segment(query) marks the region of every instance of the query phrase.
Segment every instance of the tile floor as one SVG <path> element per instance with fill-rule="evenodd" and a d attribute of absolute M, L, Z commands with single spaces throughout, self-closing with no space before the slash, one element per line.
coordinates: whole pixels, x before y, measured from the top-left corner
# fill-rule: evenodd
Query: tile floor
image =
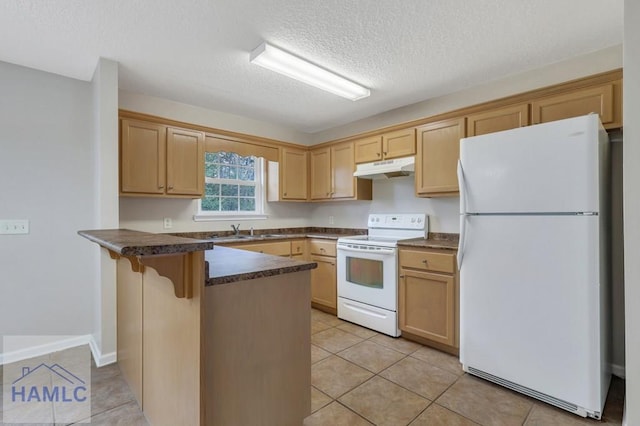
<path fill-rule="evenodd" d="M 88 424 L 104 426 L 118 425 L 135 426 L 148 425 L 134 398 L 122 376 L 117 364 L 113 364 L 98 368 L 91 359 L 91 417 L 77 418 L 73 421 L 60 422 L 59 418 L 54 424 Z M 86 356 L 87 361 L 90 357 L 90 351 L 88 346 L 82 346 L 42 357 L 37 361 L 50 364 L 61 359 L 65 360 L 61 365 L 68 366 L 67 361 L 76 356 Z M 4 371 L 7 367 L 0 366 L 0 375 L 3 379 L 0 384 L 0 394 L 4 395 L 4 390 L 9 379 L 5 380 Z M 0 425 L 9 424 L 4 422 L 3 400 L 0 396 Z M 56 411 L 53 403 L 51 403 L 52 421 L 56 420 Z"/>
<path fill-rule="evenodd" d="M 539 426 L 562 425 L 572 426 L 593 425 L 621 425 L 625 382 L 614 377 L 607 400 L 602 421 L 584 419 L 464 373 L 456 357 L 400 338 L 395 339 L 338 319 L 321 311 L 313 310 L 311 323 L 312 389 L 312 415 L 305 420 L 304 425 L 391 425 L 395 426 L 450 425 L 516 425 Z"/>
<path fill-rule="evenodd" d="M 321 311 L 313 310 L 311 323 L 312 333 L 311 357 L 312 361 L 311 381 L 312 413 L 304 422 L 304 426 L 325 425 L 329 426 L 386 425 L 398 426 L 447 425 L 518 425 L 539 426 L 562 425 L 572 426 L 593 425 L 621 425 L 625 382 L 614 377 L 601 422 L 581 418 L 464 373 L 455 357 L 401 338 L 395 339 L 338 319 Z M 96 425 L 148 425 L 115 364 L 98 368 L 92 363 L 91 372 L 92 418 L 81 420 Z M 0 399 L 0 423 L 3 414 Z"/>

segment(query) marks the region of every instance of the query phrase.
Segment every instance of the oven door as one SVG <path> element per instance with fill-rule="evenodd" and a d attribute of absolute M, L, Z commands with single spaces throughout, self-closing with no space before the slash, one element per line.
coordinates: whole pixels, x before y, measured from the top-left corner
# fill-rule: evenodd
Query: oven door
<path fill-rule="evenodd" d="M 354 247 L 349 245 L 339 243 L 337 247 L 337 288 L 338 296 L 344 298 L 393 311 L 397 311 L 397 247 L 375 247 L 375 249 Z"/>

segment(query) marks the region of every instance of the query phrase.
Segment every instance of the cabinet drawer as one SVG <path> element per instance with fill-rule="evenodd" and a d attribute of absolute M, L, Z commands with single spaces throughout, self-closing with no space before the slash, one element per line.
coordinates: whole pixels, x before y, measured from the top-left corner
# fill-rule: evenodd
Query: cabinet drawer
<path fill-rule="evenodd" d="M 313 254 L 327 256 L 331 256 L 336 257 L 336 242 L 327 240 L 310 240 L 309 244 L 309 248 L 310 254 Z"/>
<path fill-rule="evenodd" d="M 298 241 L 292 241 L 291 244 L 291 255 L 295 256 L 298 255 L 304 255 L 305 251 L 305 240 L 300 240 Z"/>
<path fill-rule="evenodd" d="M 278 242 L 265 243 L 253 244 L 247 244 L 235 245 L 232 247 L 239 249 L 253 251 L 268 254 L 280 256 L 289 256 L 291 253 L 291 243 L 288 241 L 282 241 Z"/>
<path fill-rule="evenodd" d="M 450 273 L 455 273 L 455 255 L 443 253 L 435 252 L 411 250 L 406 250 L 402 249 L 400 252 L 400 266 L 406 268 L 410 268 L 427 270 Z"/>

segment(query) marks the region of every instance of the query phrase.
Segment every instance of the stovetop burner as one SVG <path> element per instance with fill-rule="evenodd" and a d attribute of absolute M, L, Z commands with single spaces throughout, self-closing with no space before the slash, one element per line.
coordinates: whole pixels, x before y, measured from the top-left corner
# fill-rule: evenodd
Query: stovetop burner
<path fill-rule="evenodd" d="M 425 214 L 370 214 L 368 220 L 368 235 L 359 235 L 343 237 L 338 239 L 338 244 L 342 243 L 346 243 L 366 245 L 376 245 L 388 247 L 393 247 L 397 246 L 397 241 L 407 239 L 426 237 L 428 230 L 428 221 Z"/>

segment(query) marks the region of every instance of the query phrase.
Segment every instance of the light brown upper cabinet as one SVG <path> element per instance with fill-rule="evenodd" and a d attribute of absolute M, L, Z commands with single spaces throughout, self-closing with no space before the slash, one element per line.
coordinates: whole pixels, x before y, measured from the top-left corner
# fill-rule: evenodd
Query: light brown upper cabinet
<path fill-rule="evenodd" d="M 381 135 L 362 139 L 355 141 L 355 163 L 362 163 L 371 162 L 383 159 L 389 159 L 410 156 L 415 154 L 416 150 L 416 137 L 414 128 L 409 128 L 386 133 Z"/>
<path fill-rule="evenodd" d="M 282 200 L 299 201 L 304 201 L 308 200 L 307 157 L 308 154 L 306 150 L 290 148 L 281 148 L 280 153 L 280 169 L 279 184 Z"/>
<path fill-rule="evenodd" d="M 193 195 L 197 197 L 202 197 L 204 190 L 204 135 L 200 132 L 189 130 L 172 128 L 168 128 L 167 133 L 167 194 L 172 194 Z"/>
<path fill-rule="evenodd" d="M 345 142 L 312 150 L 310 154 L 311 196 L 311 200 L 331 200 L 344 199 L 371 200 L 372 192 L 372 180 L 358 179 L 352 176 L 355 170 L 354 155 L 354 142 Z"/>
<path fill-rule="evenodd" d="M 200 132 L 170 127 L 160 124 L 128 119 L 122 119 L 121 124 L 120 153 L 120 174 L 121 194 L 132 196 L 153 196 L 198 198 L 202 196 L 204 188 L 204 135 Z"/>
<path fill-rule="evenodd" d="M 310 198 L 313 200 L 326 199 L 330 198 L 332 191 L 332 186 L 331 155 L 329 146 L 324 148 L 312 150 L 310 153 L 310 171 L 311 185 Z"/>
<path fill-rule="evenodd" d="M 616 115 L 616 107 L 614 107 L 614 93 L 619 96 L 616 92 L 615 81 L 604 85 L 575 90 L 568 93 L 547 97 L 538 100 L 534 100 L 531 104 L 532 110 L 532 124 L 544 123 L 583 115 L 591 113 L 598 113 L 602 122 L 605 127 L 612 127 L 621 121 Z"/>
<path fill-rule="evenodd" d="M 415 180 L 416 196 L 423 197 L 453 196 L 458 194 L 457 163 L 459 156 L 459 140 L 465 136 L 465 118 L 458 118 L 430 123 L 417 128 L 417 149 L 415 171 Z"/>
<path fill-rule="evenodd" d="M 526 103 L 502 108 L 485 111 L 467 116 L 467 136 L 476 136 L 506 130 L 522 127 L 529 125 L 529 105 Z"/>

